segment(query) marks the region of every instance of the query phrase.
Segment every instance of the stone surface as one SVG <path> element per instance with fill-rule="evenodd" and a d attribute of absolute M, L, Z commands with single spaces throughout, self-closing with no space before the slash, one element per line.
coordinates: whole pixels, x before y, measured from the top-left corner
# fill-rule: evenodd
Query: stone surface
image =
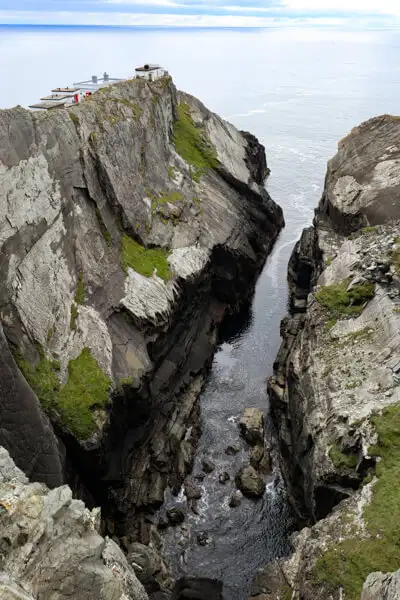
<path fill-rule="evenodd" d="M 400 597 L 400 571 L 393 574 L 373 573 L 369 575 L 363 587 L 363 591 L 361 595 L 361 600 L 398 600 Z"/>
<path fill-rule="evenodd" d="M 173 507 L 168 509 L 167 510 L 167 516 L 168 520 L 171 525 L 177 525 L 182 523 L 185 519 L 185 514 L 183 509 L 177 507 Z"/>
<path fill-rule="evenodd" d="M 239 426 L 241 434 L 246 441 L 252 446 L 259 444 L 263 444 L 264 440 L 264 419 L 263 414 L 258 408 L 246 408 L 239 422 Z"/>
<path fill-rule="evenodd" d="M 261 474 L 257 471 L 250 465 L 246 465 L 241 468 L 236 475 L 235 480 L 236 485 L 241 491 L 244 495 L 255 498 L 263 496 L 265 488 L 264 480 Z"/>
<path fill-rule="evenodd" d="M 325 551 L 335 552 L 338 544 L 348 539 L 355 544 L 370 534 L 363 513 L 371 501 L 375 481 L 360 488 L 365 476 L 375 465 L 375 458 L 369 455 L 369 448 L 378 441 L 371 416 L 400 401 L 397 371 L 400 343 L 400 322 L 397 254 L 400 231 L 398 192 L 398 155 L 400 144 L 400 122 L 395 117 L 382 116 L 363 124 L 340 142 L 337 155 L 329 162 L 324 192 L 312 227 L 305 229 L 291 256 L 288 272 L 291 312 L 281 323 L 282 342 L 274 366 L 274 375 L 267 381 L 272 413 L 277 429 L 281 468 L 300 526 L 309 525 L 293 538 L 294 553 L 290 558 L 268 565 L 256 578 L 252 597 L 261 596 L 267 600 L 290 597 L 294 600 L 345 600 L 346 594 L 340 586 L 327 585 L 314 571 L 318 560 Z M 362 599 L 385 598 L 389 583 L 395 591 L 397 576 L 374 574 L 365 583 Z M 350 294 L 361 285 L 369 285 L 374 296 L 352 304 L 350 310 L 339 308 L 334 304 L 341 290 Z"/>
<path fill-rule="evenodd" d="M 234 508 L 240 506 L 242 499 L 242 494 L 239 490 L 235 490 L 231 495 L 229 499 L 229 507 Z"/>
<path fill-rule="evenodd" d="M 206 458 L 202 460 L 202 468 L 204 472 L 208 474 L 213 472 L 215 469 L 215 465 L 210 459 Z"/>
<path fill-rule="evenodd" d="M 99 509 L 89 511 L 80 500 L 73 500 L 71 489 L 65 485 L 49 491 L 43 484 L 29 483 L 26 477 L 15 465 L 5 449 L 0 448 L 0 496 L 1 500 L 0 523 L 2 550 L 0 557 L 0 597 L 5 600 L 82 600 L 83 596 L 86 600 L 147 600 L 147 595 L 128 563 L 120 548 L 109 538 L 102 538 L 98 532 L 100 518 Z"/>
<path fill-rule="evenodd" d="M 264 149 L 251 134 L 242 133 L 206 108 L 197 99 L 177 91 L 170 77 L 151 83 L 133 79 L 100 90 L 78 106 L 42 114 L 18 108 L 0 111 L 0 245 L 1 257 L 0 314 L 6 340 L 16 356 L 23 356 L 34 369 L 44 359 L 60 362 L 54 374 L 62 387 L 69 379 L 69 365 L 87 348 L 111 382 L 110 405 L 94 411 L 92 433 L 77 439 L 58 407 L 48 413 L 64 442 L 74 468 L 92 495 L 111 499 L 110 512 L 118 515 L 117 534 L 137 526 L 136 516 L 161 504 L 168 485 L 176 493 L 192 466 L 194 450 L 199 434 L 198 395 L 217 343 L 216 331 L 225 311 L 246 301 L 253 293 L 255 281 L 283 224 L 282 212 L 263 187 L 268 172 Z M 0 389 L 1 441 L 30 476 L 54 486 L 62 482 L 63 473 L 57 443 L 35 400 L 5 350 L 0 359 L 0 374 L 13 373 Z M 176 151 L 172 137 L 180 103 L 185 103 L 195 124 L 215 147 L 216 167 L 193 178 L 193 168 Z M 162 248 L 171 276 L 166 282 L 155 267 L 147 274 L 122 264 L 121 245 L 128 235 L 144 248 Z M 14 404 L 20 397 L 25 428 Z M 140 538 L 141 531 L 129 531 Z"/>
<path fill-rule="evenodd" d="M 220 472 L 219 478 L 219 482 L 224 485 L 225 484 L 230 480 L 230 474 L 225 471 L 221 473 Z"/>

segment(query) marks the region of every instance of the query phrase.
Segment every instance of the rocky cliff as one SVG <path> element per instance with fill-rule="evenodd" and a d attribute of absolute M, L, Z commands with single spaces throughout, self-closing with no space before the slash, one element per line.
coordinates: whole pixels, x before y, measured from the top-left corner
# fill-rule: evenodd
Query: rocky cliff
<path fill-rule="evenodd" d="M 253 592 L 258 599 L 359 600 L 363 586 L 363 600 L 398 597 L 398 575 L 388 576 L 377 573 L 395 571 L 400 568 L 400 498 L 397 483 L 400 472 L 400 296 L 400 204 L 398 199 L 400 178 L 400 120 L 388 115 L 371 120 L 357 128 L 339 144 L 338 153 L 329 163 L 324 192 L 312 227 L 305 230 L 292 255 L 289 266 L 289 282 L 292 312 L 282 323 L 282 344 L 268 386 L 281 454 L 281 466 L 300 525 L 308 524 L 293 540 L 294 554 L 289 560 L 270 565 L 257 576 Z"/>
<path fill-rule="evenodd" d="M 72 499 L 71 489 L 66 485 L 49 491 L 43 484 L 29 482 L 25 475 L 16 467 L 5 449 L 0 448 L 0 518 L 1 538 L 0 561 L 0 597 L 4 600 L 33 600 L 41 598 L 56 600 L 147 600 L 147 595 L 120 548 L 109 538 L 103 539 L 98 532 L 100 524 L 100 510 L 88 511 L 81 501 Z"/>
<path fill-rule="evenodd" d="M 135 79 L 102 89 L 78 106 L 39 114 L 16 108 L 0 112 L 0 314 L 5 336 L 0 361 L 1 385 L 0 402 L 1 420 L 0 441 L 29 476 L 55 487 L 63 480 L 63 450 L 52 433 L 46 413 L 66 449 L 68 473 L 108 510 L 111 533 L 119 523 L 124 534 L 140 522 L 132 516 L 162 503 L 166 486 L 177 487 L 191 463 L 198 432 L 197 398 L 215 346 L 217 326 L 225 313 L 251 297 L 257 275 L 283 223 L 282 213 L 262 186 L 268 173 L 264 149 L 252 135 L 239 132 L 192 97 L 177 91 L 169 77 L 153 83 Z M 148 543 L 148 522 L 134 534 Z"/>

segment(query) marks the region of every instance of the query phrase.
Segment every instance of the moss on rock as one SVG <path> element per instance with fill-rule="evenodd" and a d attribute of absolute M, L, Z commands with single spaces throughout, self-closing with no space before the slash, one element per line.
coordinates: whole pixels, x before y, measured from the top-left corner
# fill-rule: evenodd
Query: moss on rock
<path fill-rule="evenodd" d="M 374 486 L 371 501 L 364 509 L 364 518 L 366 526 L 366 534 L 359 534 L 334 545 L 319 558 L 314 568 L 313 579 L 314 585 L 319 586 L 323 585 L 327 593 L 332 593 L 342 588 L 346 600 L 359 600 L 363 584 L 368 574 L 375 571 L 390 572 L 397 570 L 400 563 L 400 489 L 398 485 L 400 477 L 400 405 L 394 405 L 384 410 L 382 415 L 373 417 L 372 422 L 378 434 L 378 443 L 369 453 L 380 457 L 376 470 L 377 481 Z"/>
<path fill-rule="evenodd" d="M 215 169 L 219 164 L 216 151 L 206 135 L 203 129 L 196 127 L 192 118 L 189 105 L 183 102 L 178 105 L 178 118 L 174 124 L 173 141 L 177 152 L 191 167 L 192 179 L 198 181 L 201 175 L 209 169 Z"/>
<path fill-rule="evenodd" d="M 324 286 L 314 295 L 319 304 L 328 310 L 332 316 L 349 315 L 356 315 L 361 313 L 365 303 L 374 296 L 374 285 L 369 282 L 362 283 L 354 286 L 348 291 L 350 280 L 346 278 L 344 281 L 327 286 Z"/>
<path fill-rule="evenodd" d="M 141 274 L 147 277 L 151 277 L 154 273 L 154 269 L 157 269 L 157 276 L 168 282 L 171 276 L 168 261 L 169 251 L 162 248 L 145 248 L 126 234 L 123 234 L 121 240 L 121 263 L 123 269 L 126 273 L 129 267 Z"/>

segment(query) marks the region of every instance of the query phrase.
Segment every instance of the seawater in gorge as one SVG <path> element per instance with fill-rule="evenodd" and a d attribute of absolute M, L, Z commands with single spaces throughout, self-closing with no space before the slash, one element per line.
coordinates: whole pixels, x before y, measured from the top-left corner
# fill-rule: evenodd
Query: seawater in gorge
<path fill-rule="evenodd" d="M 284 494 L 276 473 L 268 481 L 264 498 L 258 502 L 245 500 L 240 507 L 231 510 L 227 505 L 233 482 L 221 486 L 217 474 L 224 469 L 232 476 L 249 455 L 244 444 L 236 457 L 227 457 L 223 451 L 229 444 L 239 440 L 237 420 L 245 407 L 258 405 L 265 413 L 269 424 L 266 385 L 279 344 L 279 322 L 286 312 L 287 295 L 286 274 L 290 252 L 303 227 L 309 225 L 321 194 L 327 159 L 334 154 L 337 141 L 363 120 L 380 113 L 398 113 L 400 38 L 395 30 L 350 31 L 318 28 L 289 28 L 258 30 L 171 30 L 71 28 L 23 28 L 9 29 L 0 27 L 0 66 L 5 85 L 0 96 L 0 108 L 32 103 L 61 79 L 69 83 L 106 70 L 113 76 L 127 77 L 137 64 L 162 60 L 172 75 L 177 87 L 195 95 L 210 108 L 240 128 L 254 133 L 266 147 L 268 163 L 272 173 L 267 185 L 270 194 L 284 209 L 286 225 L 259 279 L 250 311 L 231 319 L 225 325 L 201 401 L 202 433 L 193 473 L 199 472 L 202 458 L 207 456 L 217 464 L 216 472 L 205 477 L 199 515 L 190 515 L 185 525 L 195 532 L 207 531 L 211 542 L 204 547 L 198 546 L 195 533 L 187 540 L 179 529 L 169 531 L 166 538 L 166 553 L 176 574 L 216 577 L 223 580 L 225 600 L 246 600 L 255 570 L 287 550 L 291 521 Z"/>

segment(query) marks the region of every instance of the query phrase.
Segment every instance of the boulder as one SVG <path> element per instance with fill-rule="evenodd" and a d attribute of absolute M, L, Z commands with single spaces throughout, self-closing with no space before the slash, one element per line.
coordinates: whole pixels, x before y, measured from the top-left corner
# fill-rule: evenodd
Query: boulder
<path fill-rule="evenodd" d="M 189 477 L 185 480 L 184 487 L 184 492 L 188 500 L 197 500 L 201 498 L 202 494 L 201 488 L 200 487 L 196 485 L 195 481 L 190 477 Z"/>
<path fill-rule="evenodd" d="M 82 501 L 73 499 L 71 489 L 66 485 L 49 491 L 44 485 L 29 482 L 25 476 L 15 465 L 5 449 L 0 448 L 0 496 L 2 503 L 0 514 L 0 528 L 3 541 L 7 539 L 6 551 L 2 550 L 1 563 L 0 594 L 1 599 L 23 600 L 55 598 L 59 600 L 82 600 L 82 589 L 86 600 L 147 600 L 147 595 L 121 550 L 114 541 L 99 535 L 100 513 L 98 509 L 88 510 Z"/>
<path fill-rule="evenodd" d="M 222 485 L 223 484 L 227 483 L 230 479 L 230 475 L 225 471 L 221 473 L 220 473 L 219 477 L 219 481 Z"/>
<path fill-rule="evenodd" d="M 264 417 L 262 412 L 256 408 L 246 408 L 239 422 L 239 426 L 241 434 L 248 444 L 252 446 L 264 443 Z"/>
<path fill-rule="evenodd" d="M 364 584 L 360 600 L 398 600 L 400 597 L 400 570 L 392 574 L 384 574 L 379 572 L 371 573 Z"/>
<path fill-rule="evenodd" d="M 235 490 L 231 495 L 228 502 L 229 506 L 229 507 L 233 508 L 237 507 L 241 504 L 243 496 L 241 492 L 239 490 Z"/>
<path fill-rule="evenodd" d="M 225 450 L 225 454 L 229 455 L 227 456 L 231 456 L 235 455 L 241 451 L 241 448 L 239 444 L 232 444 L 234 445 L 229 445 Z"/>
<path fill-rule="evenodd" d="M 250 464 L 257 470 L 264 474 L 270 473 L 271 469 L 270 457 L 268 452 L 263 445 L 256 445 L 251 448 L 250 459 Z"/>
<path fill-rule="evenodd" d="M 167 509 L 166 513 L 168 520 L 171 525 L 177 525 L 182 523 L 185 519 L 185 514 L 183 509 L 178 507 L 174 507 Z"/>
<path fill-rule="evenodd" d="M 265 488 L 264 480 L 260 473 L 254 469 L 254 467 L 250 465 L 246 465 L 241 468 L 238 472 L 235 478 L 235 482 L 237 487 L 241 490 L 244 495 L 250 497 L 259 497 L 263 496 Z"/>
<path fill-rule="evenodd" d="M 209 474 L 215 470 L 215 465 L 210 459 L 206 458 L 202 460 L 202 468 L 205 473 Z"/>

